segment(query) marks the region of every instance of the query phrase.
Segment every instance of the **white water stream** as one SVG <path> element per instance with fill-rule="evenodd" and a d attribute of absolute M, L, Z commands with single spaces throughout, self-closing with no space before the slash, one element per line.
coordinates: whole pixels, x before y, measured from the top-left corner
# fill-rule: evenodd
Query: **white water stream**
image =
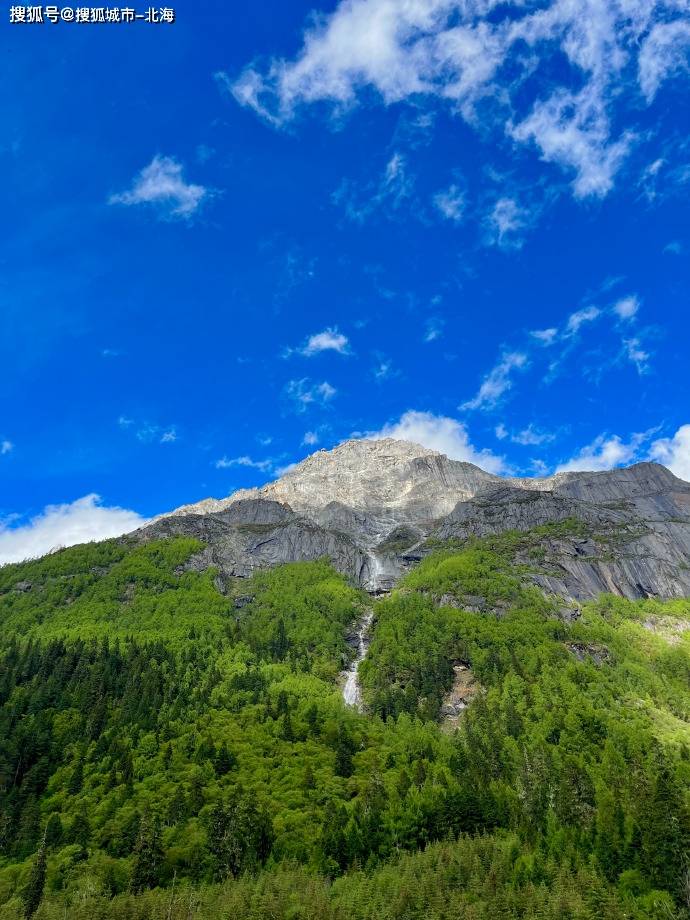
<path fill-rule="evenodd" d="M 357 655 L 345 673 L 346 677 L 343 687 L 343 697 L 346 705 L 361 708 L 361 690 L 358 678 L 358 669 L 361 661 L 365 658 L 368 646 L 369 632 L 373 617 L 373 610 L 368 609 L 358 625 L 357 634 L 358 638 Z"/>

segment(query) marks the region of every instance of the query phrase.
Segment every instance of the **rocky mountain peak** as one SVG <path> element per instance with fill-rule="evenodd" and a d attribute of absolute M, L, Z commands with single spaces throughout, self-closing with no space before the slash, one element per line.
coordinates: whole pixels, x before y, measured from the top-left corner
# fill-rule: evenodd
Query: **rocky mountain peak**
<path fill-rule="evenodd" d="M 349 439 L 331 450 L 318 450 L 275 481 L 258 488 L 241 490 L 224 499 L 210 499 L 178 509 L 146 528 L 147 536 L 187 533 L 197 536 L 208 546 L 198 565 L 214 564 L 227 576 L 247 575 L 256 567 L 327 556 L 354 581 L 374 591 L 389 587 L 409 565 L 440 540 L 461 541 L 511 530 L 526 532 L 539 527 L 546 561 L 532 577 L 544 590 L 577 599 L 608 591 L 632 597 L 690 595 L 690 486 L 656 463 L 640 463 L 627 468 L 601 472 L 563 472 L 543 478 L 512 478 L 494 476 L 469 463 L 455 460 L 415 443 L 391 439 Z"/>

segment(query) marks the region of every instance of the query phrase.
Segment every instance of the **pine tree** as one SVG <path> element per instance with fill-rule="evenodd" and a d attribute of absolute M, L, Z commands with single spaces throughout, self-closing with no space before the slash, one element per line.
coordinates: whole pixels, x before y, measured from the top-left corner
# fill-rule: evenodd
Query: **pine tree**
<path fill-rule="evenodd" d="M 273 657 L 278 660 L 284 660 L 287 654 L 289 647 L 289 641 L 286 630 L 285 623 L 281 616 L 278 622 L 275 638 L 272 643 L 272 649 Z"/>
<path fill-rule="evenodd" d="M 33 916 L 40 904 L 42 899 L 45 885 L 47 865 L 46 852 L 46 835 L 44 834 L 43 840 L 34 860 L 31 871 L 28 883 L 23 893 L 24 907 L 24 917 L 28 919 Z"/>
<path fill-rule="evenodd" d="M 346 778 L 351 777 L 353 770 L 353 765 L 352 761 L 354 746 L 352 739 L 343 723 L 340 723 L 338 727 L 338 734 L 336 739 L 335 752 L 336 750 L 335 769 L 336 775 Z"/>
<path fill-rule="evenodd" d="M 287 710 L 283 718 L 282 739 L 288 742 L 293 742 L 295 738 L 289 710 Z"/>
<path fill-rule="evenodd" d="M 81 754 L 79 754 L 77 762 L 72 772 L 67 790 L 70 795 L 76 795 L 81 791 L 83 784 L 83 764 Z"/>
<path fill-rule="evenodd" d="M 50 848 L 56 846 L 61 842 L 63 834 L 63 826 L 59 814 L 54 813 L 51 814 L 46 826 L 45 835 L 45 842 L 47 847 Z"/>
<path fill-rule="evenodd" d="M 70 827 L 69 834 L 69 842 L 80 846 L 84 851 L 87 849 L 91 836 L 91 828 L 88 819 L 84 813 L 78 813 L 74 818 Z"/>
<path fill-rule="evenodd" d="M 303 778 L 302 785 L 305 790 L 310 790 L 315 788 L 316 784 L 314 774 L 312 769 L 311 764 L 308 763 L 305 768 Z"/>
<path fill-rule="evenodd" d="M 139 893 L 144 890 L 152 888 L 159 884 L 160 878 L 160 870 L 164 855 L 161 843 L 160 829 L 158 820 L 147 814 L 143 816 L 139 833 L 134 852 L 134 864 L 130 886 L 133 893 Z"/>
<path fill-rule="evenodd" d="M 219 748 L 215 758 L 214 767 L 217 776 L 221 777 L 226 775 L 236 766 L 237 760 L 235 756 L 228 750 L 227 744 L 224 740 Z"/>

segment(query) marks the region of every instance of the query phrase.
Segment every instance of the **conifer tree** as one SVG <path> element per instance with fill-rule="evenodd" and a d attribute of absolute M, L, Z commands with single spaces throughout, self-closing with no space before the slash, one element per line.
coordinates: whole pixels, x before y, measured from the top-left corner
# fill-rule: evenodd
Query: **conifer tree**
<path fill-rule="evenodd" d="M 40 904 L 42 899 L 45 886 L 47 866 L 46 849 L 46 836 L 45 833 L 42 842 L 33 862 L 28 883 L 23 893 L 24 907 L 24 917 L 28 919 L 34 915 Z"/>
<path fill-rule="evenodd" d="M 216 755 L 214 765 L 215 772 L 217 776 L 225 776 L 235 767 L 237 760 L 235 756 L 228 750 L 227 744 L 224 740 L 220 746 Z"/>
<path fill-rule="evenodd" d="M 142 818 L 141 825 L 134 852 L 134 862 L 130 886 L 133 893 L 138 893 L 146 889 L 152 888 L 160 883 L 160 870 L 164 855 L 161 843 L 160 830 L 158 820 L 147 813 Z"/>

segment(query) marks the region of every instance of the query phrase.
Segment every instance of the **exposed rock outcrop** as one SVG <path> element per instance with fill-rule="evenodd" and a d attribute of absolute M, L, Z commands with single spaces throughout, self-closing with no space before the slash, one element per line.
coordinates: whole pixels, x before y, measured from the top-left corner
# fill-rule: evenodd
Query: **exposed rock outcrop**
<path fill-rule="evenodd" d="M 676 597 L 690 595 L 690 486 L 656 463 L 640 463 L 626 469 L 591 473 L 568 472 L 545 478 L 511 479 L 491 475 L 469 463 L 452 460 L 437 452 L 402 440 L 348 440 L 333 450 L 316 452 L 276 481 L 258 489 L 242 490 L 223 500 L 210 499 L 178 509 L 139 532 L 143 539 L 181 533 L 201 538 L 207 547 L 191 561 L 195 568 L 217 565 L 223 578 L 245 576 L 260 567 L 327 556 L 352 581 L 372 591 L 386 590 L 427 551 L 425 540 L 460 540 L 508 531 L 538 531 L 538 550 L 524 560 L 531 568 L 533 581 L 545 590 L 575 602 L 606 591 L 629 597 Z M 574 520 L 580 527 L 557 527 Z"/>

